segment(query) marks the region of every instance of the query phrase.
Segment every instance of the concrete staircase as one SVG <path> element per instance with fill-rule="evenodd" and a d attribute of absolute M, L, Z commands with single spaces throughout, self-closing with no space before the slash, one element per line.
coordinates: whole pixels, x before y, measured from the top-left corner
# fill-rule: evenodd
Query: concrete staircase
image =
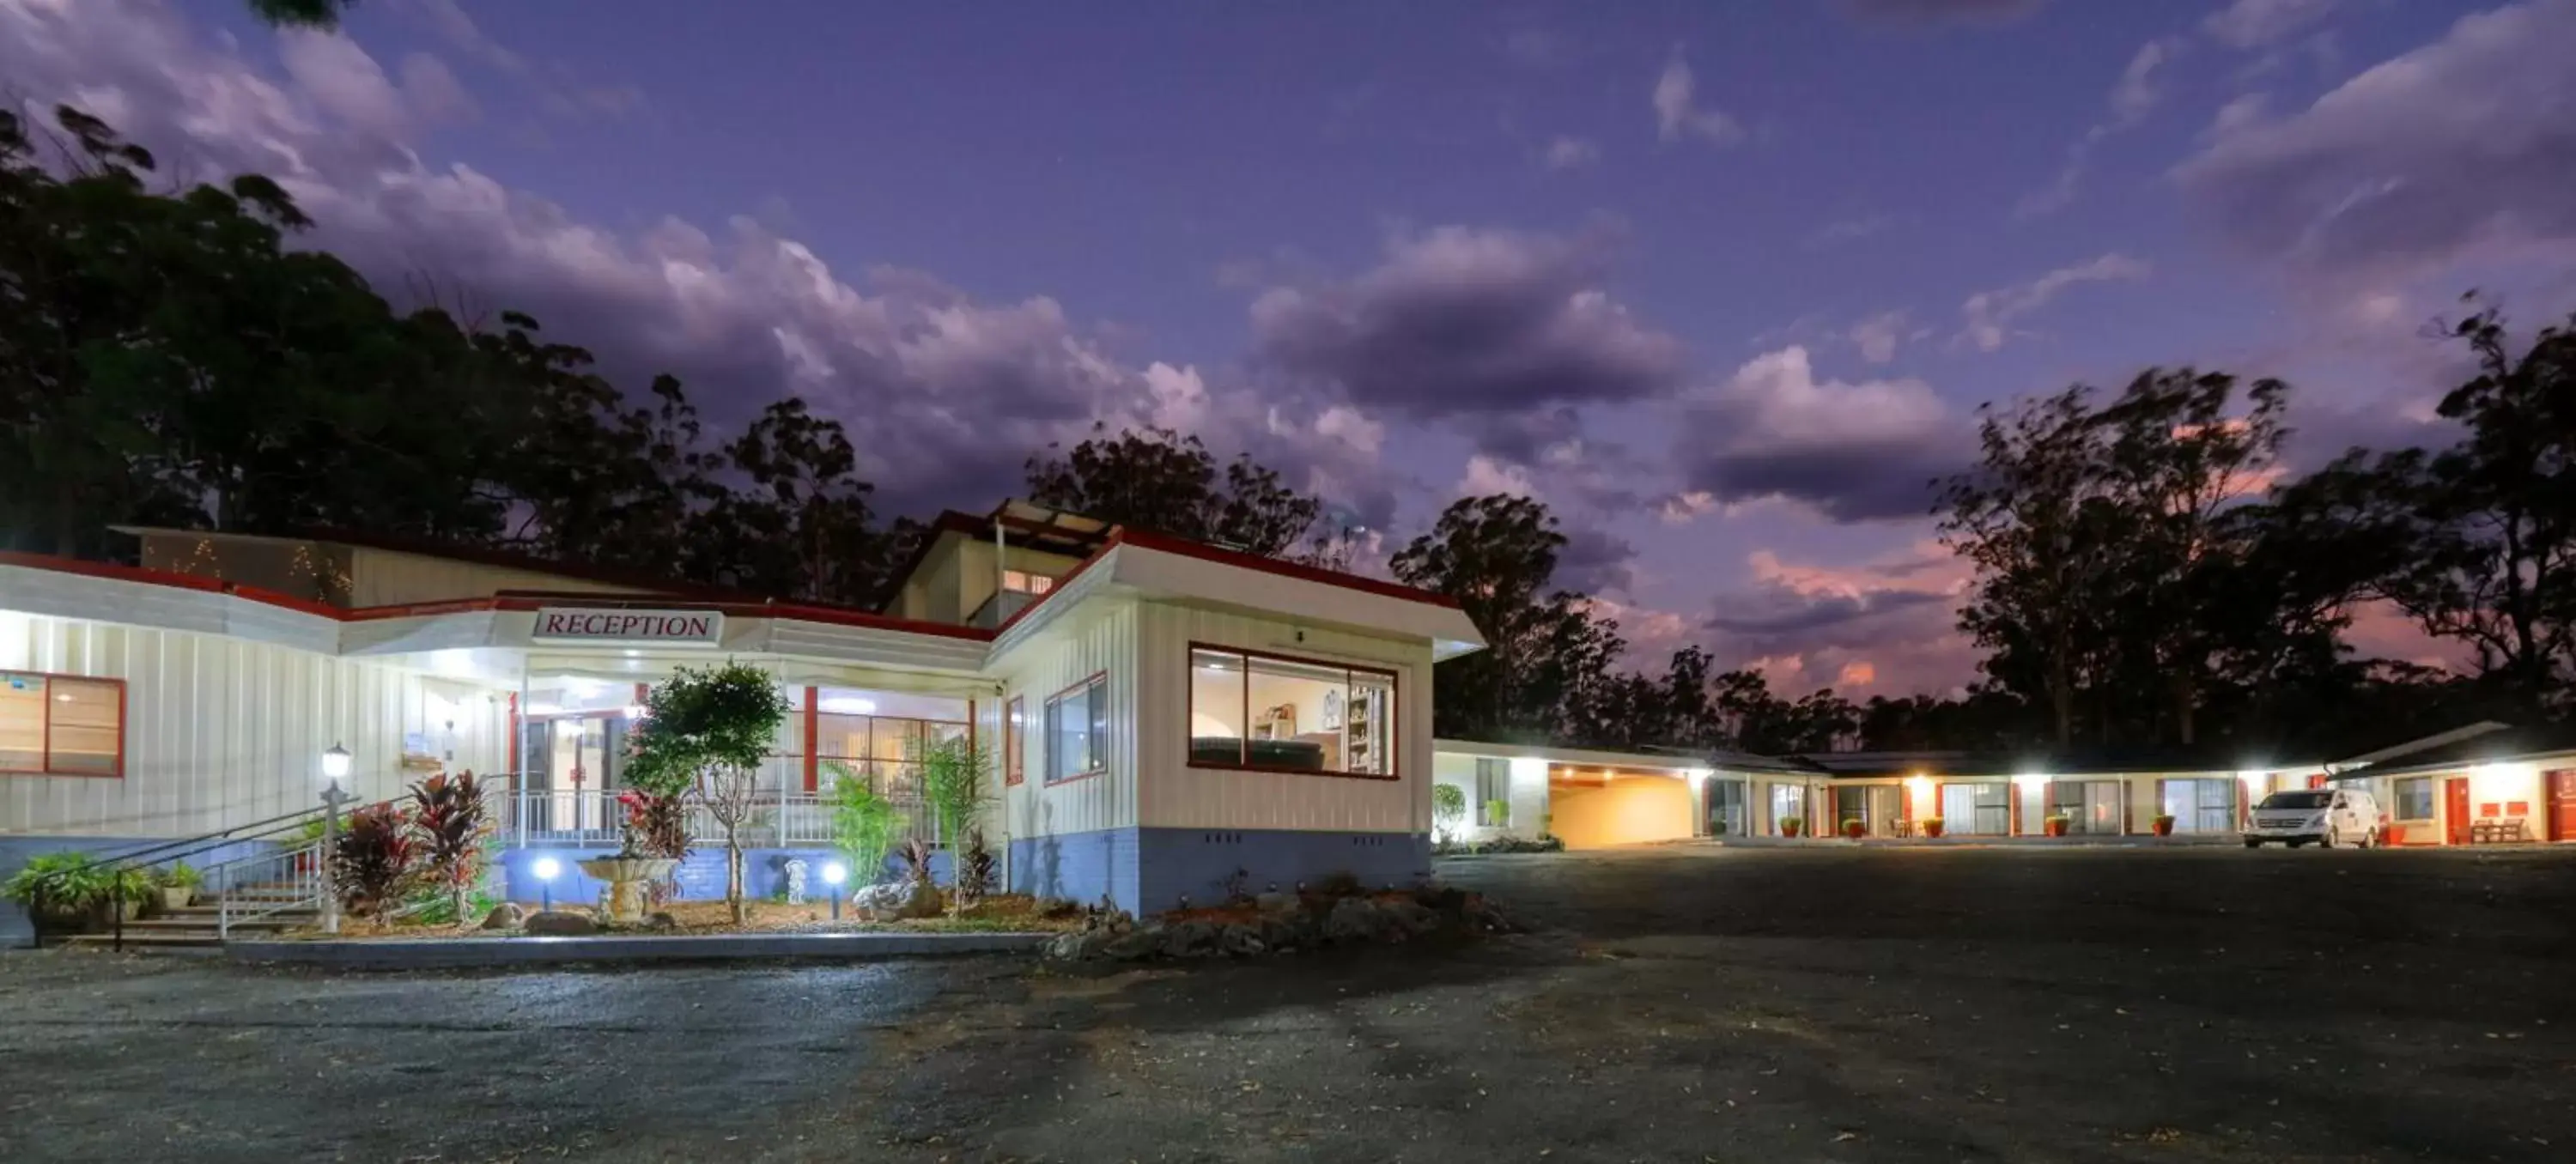
<path fill-rule="evenodd" d="M 223 907 L 216 902 L 201 898 L 199 903 L 173 910 L 159 909 L 145 917 L 123 922 L 121 945 L 127 952 L 210 955 L 220 953 L 222 942 L 220 918 Z M 310 928 L 320 925 L 319 908 L 292 885 L 237 885 L 228 895 L 232 917 L 228 928 L 235 938 L 270 936 L 287 930 Z M 65 944 L 88 949 L 113 949 L 121 942 L 113 932 L 75 935 Z"/>

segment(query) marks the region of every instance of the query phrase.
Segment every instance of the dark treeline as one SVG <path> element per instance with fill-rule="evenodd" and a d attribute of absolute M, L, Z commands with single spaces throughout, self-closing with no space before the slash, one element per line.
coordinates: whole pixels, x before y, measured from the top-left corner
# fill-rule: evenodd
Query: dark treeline
<path fill-rule="evenodd" d="M 1398 579 L 1458 598 L 1493 646 L 1442 666 L 1436 715 L 1441 734 L 1779 753 L 1846 747 L 1983 748 L 2092 744 L 2327 745 L 2483 715 L 2522 721 L 2562 716 L 2576 687 L 2575 336 L 2552 328 L 2517 346 L 2491 311 L 2452 326 L 2481 369 L 2440 404 L 2461 435 L 2448 449 L 2354 453 L 2300 478 L 2280 463 L 2289 388 L 2189 370 L 2149 370 L 2116 394 L 2083 387 L 1985 412 L 1979 465 L 1933 488 L 1946 542 L 1976 567 L 1960 626 L 1983 651 L 1979 681 L 1960 696 L 1849 701 L 1830 690 L 1784 694 L 1694 645 L 1674 653 L 1659 675 L 1630 671 L 1618 624 L 1554 581 L 1566 538 L 1541 502 L 1507 495 L 1462 499 L 1391 559 Z M 59 133 L 0 116 L 0 546 L 100 558 L 119 552 L 107 525 L 135 523 L 275 534 L 337 528 L 436 539 L 813 601 L 874 604 L 921 527 L 875 514 L 848 434 L 795 398 L 774 402 L 729 439 L 712 436 L 674 378 L 625 391 L 524 315 L 396 309 L 336 257 L 287 245 L 307 219 L 267 178 L 154 191 L 152 157 L 94 119 L 63 109 Z M 1353 542 L 1320 504 L 1244 456 L 1222 463 L 1193 435 L 1099 429 L 1074 447 L 1041 449 L 1025 466 L 1032 500 L 1259 553 L 1347 568 Z M 2471 661 L 2458 675 L 2353 655 L 2346 636 L 2355 612 L 2374 602 L 2400 614 Z"/>

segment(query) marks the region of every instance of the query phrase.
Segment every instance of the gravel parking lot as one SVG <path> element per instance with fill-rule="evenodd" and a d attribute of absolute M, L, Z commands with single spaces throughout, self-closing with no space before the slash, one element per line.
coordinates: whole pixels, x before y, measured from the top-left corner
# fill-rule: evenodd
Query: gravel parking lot
<path fill-rule="evenodd" d="M 2065 849 L 1675 849 L 1458 861 L 1445 874 L 1514 905 L 1541 932 L 1450 949 L 1297 956 L 1259 964 L 1062 974 L 1011 960 L 391 976 L 245 970 L 216 964 L 46 953 L 0 956 L 0 1160 L 1744 1160 L 2562 1160 L 2576 1157 L 2576 851 L 2412 852 Z"/>

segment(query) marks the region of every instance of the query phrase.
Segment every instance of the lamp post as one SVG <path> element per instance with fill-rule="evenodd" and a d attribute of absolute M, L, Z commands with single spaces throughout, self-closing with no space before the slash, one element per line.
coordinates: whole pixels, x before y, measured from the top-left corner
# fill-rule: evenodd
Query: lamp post
<path fill-rule="evenodd" d="M 340 828 L 340 807 L 355 798 L 341 786 L 340 781 L 350 773 L 352 755 L 337 742 L 321 756 L 321 768 L 327 784 L 319 796 L 326 810 L 323 843 L 317 858 L 322 884 L 322 921 L 325 934 L 337 934 L 340 929 L 340 895 L 334 859 Z"/>
<path fill-rule="evenodd" d="M 824 879 L 827 883 L 831 906 L 831 918 L 836 922 L 841 919 L 842 888 L 847 876 L 847 868 L 838 861 L 827 863 L 823 871 Z"/>
<path fill-rule="evenodd" d="M 551 882 L 559 875 L 561 868 L 559 861 L 550 856 L 538 858 L 531 866 L 532 871 L 540 882 L 541 894 L 541 911 L 551 912 Z"/>

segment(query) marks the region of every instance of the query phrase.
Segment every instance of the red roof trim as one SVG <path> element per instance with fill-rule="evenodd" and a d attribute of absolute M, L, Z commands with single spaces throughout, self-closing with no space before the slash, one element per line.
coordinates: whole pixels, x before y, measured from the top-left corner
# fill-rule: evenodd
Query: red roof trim
<path fill-rule="evenodd" d="M 1113 538 L 1112 545 L 1122 541 L 1139 547 L 1382 596 L 1457 609 L 1461 603 L 1448 596 L 1396 583 L 1281 560 L 1142 531 L 1123 530 Z"/>

